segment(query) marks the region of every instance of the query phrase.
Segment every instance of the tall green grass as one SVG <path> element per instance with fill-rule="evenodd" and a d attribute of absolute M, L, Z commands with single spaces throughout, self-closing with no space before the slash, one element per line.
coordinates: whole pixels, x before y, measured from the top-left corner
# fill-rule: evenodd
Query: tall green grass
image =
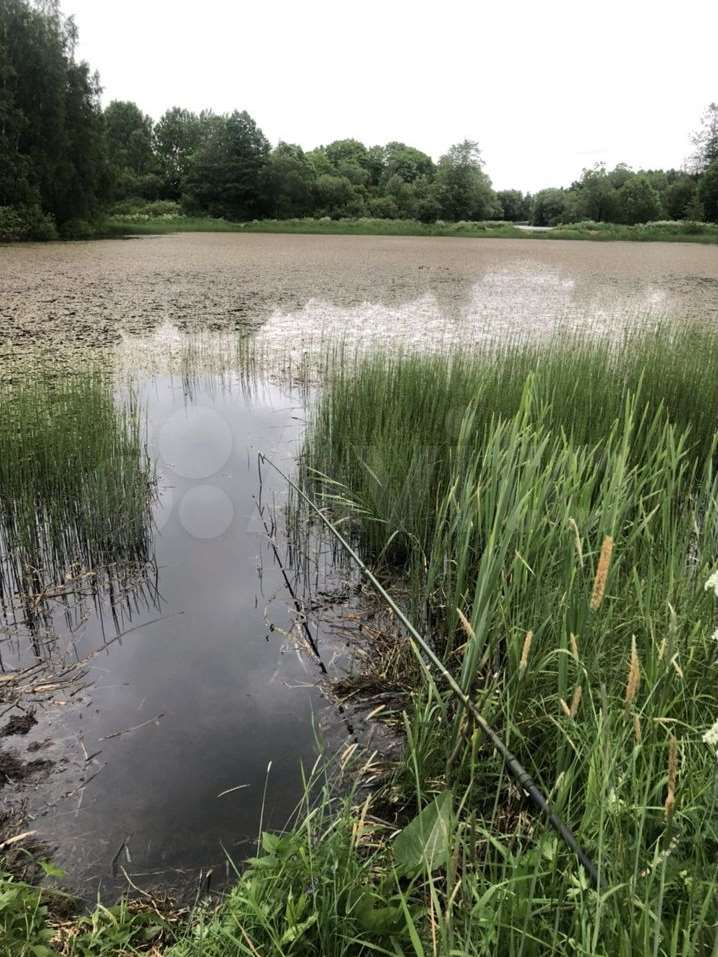
<path fill-rule="evenodd" d="M 718 332 L 713 328 L 673 325 L 634 331 L 622 342 L 569 339 L 502 348 L 488 356 L 372 357 L 353 369 L 338 369 L 314 412 L 305 449 L 304 482 L 348 525 L 367 560 L 410 584 L 411 611 L 462 683 L 552 799 L 601 869 L 605 890 L 590 890 L 572 858 L 527 806 L 490 747 L 465 728 L 459 711 L 431 680 L 416 687 L 407 725 L 408 749 L 400 790 L 422 805 L 447 786 L 461 805 L 455 838 L 463 874 L 459 891 L 427 874 L 444 953 L 711 954 L 715 939 L 718 840 L 714 753 L 701 738 L 718 716 L 714 595 L 703 586 L 718 562 L 718 482 L 715 471 L 718 364 Z"/>
<path fill-rule="evenodd" d="M 629 451 L 631 463 L 642 461 L 646 431 L 654 418 L 686 432 L 686 456 L 696 463 L 704 461 L 712 445 L 716 421 L 716 384 L 718 380 L 718 335 L 712 326 L 663 322 L 655 326 L 634 326 L 617 338 L 590 338 L 568 329 L 542 342 L 513 341 L 479 353 L 465 350 L 433 355 L 380 354 L 352 360 L 341 351 L 323 370 L 328 384 L 313 412 L 304 455 L 304 467 L 344 484 L 357 509 L 372 518 L 358 525 L 359 538 L 374 561 L 386 550 L 394 564 L 418 548 L 426 555 L 434 543 L 440 502 L 454 480 L 457 450 L 479 450 L 499 422 L 513 418 L 525 402 L 527 383 L 531 392 L 530 422 L 566 439 L 573 447 L 592 446 L 605 440 L 624 415 L 628 396 L 632 394 L 641 424 Z"/>
<path fill-rule="evenodd" d="M 11 606 L 17 597 L 37 599 L 50 587 L 64 584 L 69 577 L 98 572 L 113 575 L 123 566 L 149 561 L 153 470 L 144 444 L 142 412 L 133 393 L 123 402 L 115 398 L 111 377 L 103 372 L 89 371 L 61 378 L 43 375 L 2 385 L 0 399 L 0 597 Z"/>

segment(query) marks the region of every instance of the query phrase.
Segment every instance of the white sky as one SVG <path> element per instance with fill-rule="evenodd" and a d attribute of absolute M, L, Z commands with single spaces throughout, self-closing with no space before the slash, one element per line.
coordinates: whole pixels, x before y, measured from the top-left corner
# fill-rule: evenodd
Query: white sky
<path fill-rule="evenodd" d="M 218 112 L 247 109 L 273 144 L 282 139 L 309 148 L 351 135 L 370 145 L 399 139 L 438 158 L 450 144 L 466 138 L 479 140 L 494 187 L 531 190 L 568 183 L 598 160 L 653 168 L 680 167 L 691 152 L 690 136 L 709 101 L 718 100 L 718 0 L 603 0 L 489 0 L 447 0 L 430 4 L 415 0 L 210 0 L 62 0 L 65 14 L 75 14 L 80 33 L 78 54 L 101 72 L 105 100 L 130 99 L 155 118 L 175 104 L 197 111 L 208 106 Z"/>

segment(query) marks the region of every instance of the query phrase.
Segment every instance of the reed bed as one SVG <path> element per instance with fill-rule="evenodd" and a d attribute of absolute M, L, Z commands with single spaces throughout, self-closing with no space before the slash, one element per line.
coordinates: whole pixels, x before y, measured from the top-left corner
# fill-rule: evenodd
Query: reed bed
<path fill-rule="evenodd" d="M 407 355 L 334 352 L 321 359 L 323 389 L 306 389 L 311 406 L 300 473 L 303 488 L 331 516 L 391 591 L 404 597 L 406 610 L 474 705 L 521 760 L 601 873 L 597 887 L 528 801 L 487 739 L 467 720 L 447 685 L 420 664 L 403 673 L 409 704 L 401 715 L 406 737 L 404 758 L 378 791 L 365 787 L 384 772 L 354 744 L 307 780 L 305 800 L 285 834 L 258 834 L 257 857 L 246 863 L 221 906 L 199 905 L 180 926 L 141 916 L 101 908 L 58 938 L 42 908 L 41 893 L 0 874 L 0 931 L 23 947 L 54 945 L 61 954 L 106 955 L 123 948 L 182 957 L 301 957 L 315 953 L 328 957 L 460 957 L 575 955 L 603 957 L 685 957 L 718 953 L 718 763 L 718 500 L 717 449 L 718 329 L 668 323 L 629 330 L 621 341 L 565 335 L 538 343 L 511 343 L 480 354 Z"/>
<path fill-rule="evenodd" d="M 150 528 L 154 473 L 145 447 L 142 413 L 132 389 L 122 401 L 115 397 L 111 377 L 102 371 L 87 370 L 74 376 L 25 378 L 2 386 L 0 424 L 0 598 L 8 610 L 20 600 L 24 608 L 36 608 L 43 597 L 67 584 L 102 575 L 118 580 L 125 578 L 128 566 L 141 566 L 150 559 Z"/>
<path fill-rule="evenodd" d="M 441 953 L 713 954 L 716 941 L 717 816 L 715 747 L 703 736 L 718 718 L 716 591 L 710 583 L 718 561 L 718 481 L 715 468 L 718 366 L 718 333 L 714 328 L 665 324 L 659 329 L 634 329 L 619 343 L 566 337 L 536 345 L 512 344 L 487 355 L 375 356 L 353 368 L 337 368 L 310 421 L 303 465 L 304 484 L 350 532 L 363 557 L 391 579 L 410 584 L 410 611 L 462 685 L 542 787 L 599 867 L 604 884 L 593 890 L 571 855 L 536 817 L 488 743 L 471 730 L 447 693 L 429 679 L 414 687 L 414 704 L 406 719 L 408 754 L 398 780 L 401 794 L 422 808 L 448 788 L 458 809 L 452 821 L 455 867 L 438 876 L 430 866 L 413 890 L 430 903 L 423 931 Z"/>

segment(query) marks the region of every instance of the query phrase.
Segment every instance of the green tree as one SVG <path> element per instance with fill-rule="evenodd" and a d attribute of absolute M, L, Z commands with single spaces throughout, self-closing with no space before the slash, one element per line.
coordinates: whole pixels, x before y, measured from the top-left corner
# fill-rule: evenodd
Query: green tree
<path fill-rule="evenodd" d="M 74 21 L 61 17 L 57 3 L 47 3 L 38 8 L 23 0 L 0 0 L 0 204 L 22 210 L 32 217 L 52 214 L 61 224 L 71 219 L 93 215 L 106 189 L 106 165 L 99 98 L 99 81 L 86 64 L 75 60 L 77 33 Z"/>
<path fill-rule="evenodd" d="M 351 182 L 344 177 L 327 174 L 323 174 L 318 177 L 316 189 L 318 205 L 318 211 L 323 215 L 327 215 L 337 218 L 341 216 L 349 215 L 348 211 L 351 207 L 354 194 Z"/>
<path fill-rule="evenodd" d="M 436 174 L 436 197 L 444 218 L 452 220 L 481 220 L 489 217 L 496 208 L 495 195 L 492 190 L 490 180 L 483 170 L 483 163 L 478 145 L 475 141 L 466 140 L 453 146 L 440 158 Z"/>
<path fill-rule="evenodd" d="M 376 218 L 381 218 L 392 219 L 400 217 L 400 210 L 396 202 L 392 197 L 378 195 L 369 199 L 367 206 L 369 215 Z"/>
<path fill-rule="evenodd" d="M 706 221 L 718 223 L 718 157 L 707 166 L 700 179 L 698 190 L 698 196 L 703 209 Z"/>
<path fill-rule="evenodd" d="M 192 157 L 199 146 L 202 138 L 202 123 L 197 115 L 185 109 L 175 107 L 165 112 L 154 128 L 154 148 L 160 175 L 162 180 L 162 193 L 165 198 L 179 199 L 182 192 L 183 181 L 188 172 Z"/>
<path fill-rule="evenodd" d="M 524 195 L 521 191 L 515 190 L 504 190 L 497 192 L 497 197 L 502 209 L 502 218 L 512 222 L 521 222 L 529 219 L 530 215 L 531 206 L 529 197 Z"/>
<path fill-rule="evenodd" d="M 231 115 L 219 118 L 209 116 L 205 121 L 206 134 L 201 146 L 193 155 L 185 181 L 185 192 L 191 207 L 232 220 L 245 220 L 263 215 L 267 209 L 265 190 L 265 175 L 270 149 L 267 139 L 248 113 L 235 111 Z"/>
<path fill-rule="evenodd" d="M 383 147 L 384 156 L 383 171 L 381 181 L 385 183 L 395 176 L 399 176 L 405 183 L 413 183 L 421 176 L 433 176 L 435 171 L 434 161 L 426 154 L 401 142 L 392 142 Z"/>
<path fill-rule="evenodd" d="M 711 102 L 701 118 L 701 125 L 698 131 L 693 135 L 693 142 L 696 151 L 693 158 L 695 169 L 699 172 L 704 172 L 718 157 L 718 103 Z"/>
<path fill-rule="evenodd" d="M 157 199 L 161 188 L 159 170 L 153 146 L 153 122 L 150 116 L 144 114 L 133 101 L 112 101 L 105 110 L 104 114 L 107 142 L 114 183 L 113 193 L 116 199 L 138 196 L 148 199 Z"/>
<path fill-rule="evenodd" d="M 669 182 L 663 194 L 663 203 L 666 215 L 671 219 L 680 220 L 688 218 L 688 211 L 694 208 L 697 198 L 697 184 L 694 178 L 684 174 L 676 177 L 673 181 Z"/>
<path fill-rule="evenodd" d="M 532 225 L 541 226 L 554 226 L 566 221 L 567 201 L 567 192 L 557 188 L 549 188 L 534 194 L 531 218 Z"/>
<path fill-rule="evenodd" d="M 648 222 L 660 219 L 662 213 L 659 195 L 645 175 L 637 174 L 628 179 L 617 192 L 618 221 L 629 225 Z"/>
<path fill-rule="evenodd" d="M 281 142 L 270 154 L 266 170 L 266 188 L 272 215 L 279 218 L 303 217 L 311 214 L 314 208 L 317 179 L 315 168 L 300 146 Z"/>
<path fill-rule="evenodd" d="M 617 191 L 632 173 L 624 166 L 618 166 L 610 175 L 604 164 L 598 164 L 592 168 L 584 170 L 581 179 L 571 187 L 572 196 L 568 202 L 573 220 L 592 220 L 598 222 L 618 222 Z"/>

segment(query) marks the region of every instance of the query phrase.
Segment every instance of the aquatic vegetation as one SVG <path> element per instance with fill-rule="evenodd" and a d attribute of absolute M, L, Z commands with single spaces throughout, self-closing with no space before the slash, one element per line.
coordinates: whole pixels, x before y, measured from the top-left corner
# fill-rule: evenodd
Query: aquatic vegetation
<path fill-rule="evenodd" d="M 141 410 L 131 389 L 122 400 L 114 395 L 112 380 L 105 372 L 90 369 L 72 376 L 30 378 L 2 386 L 0 422 L 0 596 L 6 615 L 19 603 L 25 615 L 37 612 L 44 599 L 84 587 L 90 592 L 112 582 L 119 585 L 150 560 L 150 525 L 153 472 L 144 444 Z"/>
<path fill-rule="evenodd" d="M 577 953 L 625 957 L 709 953 L 715 940 L 718 833 L 716 810 L 715 564 L 718 545 L 717 404 L 718 330 L 703 325 L 668 323 L 629 330 L 623 338 L 587 339 L 575 334 L 472 351 L 425 355 L 327 351 L 319 362 L 323 390 L 306 389 L 310 410 L 301 470 L 302 485 L 333 518 L 390 590 L 403 595 L 407 611 L 464 693 L 517 756 L 577 837 L 601 875 L 597 888 L 511 777 L 492 743 L 461 709 L 447 684 L 417 660 L 403 675 L 408 707 L 392 715 L 405 729 L 405 753 L 371 797 L 350 748 L 337 759 L 349 792 L 339 795 L 334 781 L 307 780 L 305 800 L 285 833 L 259 835 L 257 856 L 245 864 L 220 905 L 202 907 L 153 940 L 154 921 L 99 910 L 80 927 L 85 954 L 111 953 L 114 945 L 187 957 L 198 955 L 321 954 L 351 957 L 376 953 L 453 955 Z M 0 922 L 16 931 L 28 920 L 27 940 L 50 941 L 36 891 L 17 893 L 6 878 L 0 887 L 15 894 Z M 188 388 L 209 358 L 200 342 L 184 356 L 183 379 Z M 217 359 L 219 369 L 241 360 L 249 374 L 263 359 L 244 344 Z M 73 928 L 60 953 L 72 953 Z"/>
<path fill-rule="evenodd" d="M 339 369 L 316 407 L 305 448 L 304 485 L 333 514 L 386 580 L 408 583 L 410 613 L 489 722 L 500 730 L 601 871 L 602 889 L 593 891 L 569 852 L 527 805 L 492 746 L 471 730 L 440 681 L 415 681 L 413 705 L 406 718 L 407 755 L 396 786 L 421 807 L 448 786 L 462 808 L 458 825 L 460 890 L 427 874 L 421 889 L 437 903 L 424 930 L 427 940 L 439 925 L 448 940 L 442 953 L 566 952 L 617 954 L 699 952 L 712 940 L 715 911 L 716 792 L 711 730 L 716 711 L 715 652 L 709 637 L 714 626 L 713 573 L 718 535 L 718 478 L 715 473 L 718 332 L 711 328 L 674 325 L 658 335 L 638 330 L 621 344 L 572 340 L 500 349 L 492 356 L 372 357 L 353 369 Z"/>

